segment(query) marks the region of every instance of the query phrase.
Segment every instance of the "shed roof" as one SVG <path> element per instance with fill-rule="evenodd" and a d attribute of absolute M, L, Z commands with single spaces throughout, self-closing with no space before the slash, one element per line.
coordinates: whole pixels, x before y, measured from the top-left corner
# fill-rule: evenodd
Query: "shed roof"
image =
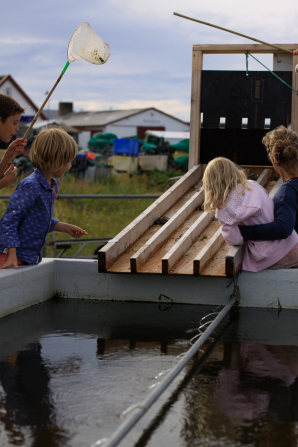
<path fill-rule="evenodd" d="M 175 117 L 157 109 L 153 107 L 149 108 L 140 109 L 120 110 L 115 110 L 84 112 L 78 112 L 74 113 L 68 117 L 62 118 L 64 123 L 74 127 L 105 126 L 109 124 L 113 123 L 149 110 L 154 110 L 160 113 L 170 117 L 178 121 L 186 124 L 185 122 Z"/>

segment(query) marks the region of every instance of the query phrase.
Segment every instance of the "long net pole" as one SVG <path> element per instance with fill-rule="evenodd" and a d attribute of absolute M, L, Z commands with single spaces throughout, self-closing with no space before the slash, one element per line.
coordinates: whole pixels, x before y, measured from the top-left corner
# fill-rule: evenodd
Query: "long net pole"
<path fill-rule="evenodd" d="M 264 41 L 248 36 L 241 33 L 218 26 L 210 23 L 206 22 L 187 16 L 174 12 L 173 14 L 182 18 L 190 20 L 199 23 L 218 29 L 249 39 L 257 42 L 274 48 L 286 52 L 293 54 L 293 50 L 286 49 L 273 44 L 268 43 Z"/>

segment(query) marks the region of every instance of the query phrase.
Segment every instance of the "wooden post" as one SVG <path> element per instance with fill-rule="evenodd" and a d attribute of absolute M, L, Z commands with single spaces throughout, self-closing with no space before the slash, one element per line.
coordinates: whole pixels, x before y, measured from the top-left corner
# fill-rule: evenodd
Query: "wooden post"
<path fill-rule="evenodd" d="M 298 96 L 293 90 L 292 92 L 292 99 L 291 120 L 291 129 L 296 132 L 298 133 Z M 298 75 L 295 71 L 295 67 L 298 63 L 298 56 L 293 56 L 293 65 L 292 82 L 292 86 L 297 92 L 298 90 Z"/>
<path fill-rule="evenodd" d="M 201 95 L 201 83 L 203 64 L 203 52 L 193 50 L 192 71 L 191 101 L 190 135 L 189 160 L 189 169 L 196 165 L 200 163 L 200 145 L 201 123 L 201 113 L 200 109 Z"/>

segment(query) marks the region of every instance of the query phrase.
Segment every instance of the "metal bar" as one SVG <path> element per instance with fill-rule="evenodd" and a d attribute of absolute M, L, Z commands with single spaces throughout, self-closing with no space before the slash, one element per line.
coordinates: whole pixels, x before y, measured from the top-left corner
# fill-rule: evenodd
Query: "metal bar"
<path fill-rule="evenodd" d="M 80 253 L 86 245 L 86 242 L 82 241 L 81 240 L 82 245 L 81 246 L 77 251 L 73 257 L 74 258 L 76 258 Z"/>
<path fill-rule="evenodd" d="M 64 254 L 66 250 L 64 247 L 64 250 L 63 248 L 57 257 L 58 258 L 62 258 L 63 254 Z"/>
<path fill-rule="evenodd" d="M 83 195 L 77 194 L 79 195 L 71 194 L 61 194 L 60 196 L 59 194 L 59 199 L 152 199 L 156 199 L 160 197 L 160 195 L 156 194 L 89 194 Z M 10 195 L 0 195 L 0 199 L 10 199 Z"/>
<path fill-rule="evenodd" d="M 54 250 L 54 258 L 58 257 L 57 256 L 57 248 L 56 239 L 56 235 L 55 231 L 52 231 L 52 235 Z"/>
<path fill-rule="evenodd" d="M 286 52 L 291 53 L 293 56 L 293 51 L 291 50 L 286 49 L 273 44 L 268 43 L 252 37 L 233 31 L 213 24 L 196 19 L 187 16 L 174 12 L 173 14 L 182 18 L 183 18 L 196 22 L 212 27 L 218 29 L 237 35 L 257 42 L 283 51 Z"/>
<path fill-rule="evenodd" d="M 118 428 L 110 438 L 104 443 L 104 447 L 114 447 L 118 444 L 137 422 L 146 412 L 171 383 L 196 353 L 205 342 L 214 330 L 230 310 L 236 302 L 236 298 L 231 298 L 224 308 L 206 330 L 198 339 L 195 343 L 186 353 L 178 363 L 160 385 L 154 388 L 153 392 L 151 392 L 147 398 L 142 401 L 136 409 Z M 100 441 L 96 441 L 91 447 L 96 447 Z"/>
<path fill-rule="evenodd" d="M 101 243 L 108 242 L 108 241 L 113 238 L 111 237 L 107 238 L 91 239 L 84 239 L 83 241 L 81 240 L 69 240 L 71 239 L 63 240 L 57 240 L 56 243 L 57 246 L 62 245 L 68 244 L 71 245 L 79 244 L 83 242 L 90 243 Z M 52 240 L 51 242 L 47 242 L 46 245 L 54 245 Z"/>

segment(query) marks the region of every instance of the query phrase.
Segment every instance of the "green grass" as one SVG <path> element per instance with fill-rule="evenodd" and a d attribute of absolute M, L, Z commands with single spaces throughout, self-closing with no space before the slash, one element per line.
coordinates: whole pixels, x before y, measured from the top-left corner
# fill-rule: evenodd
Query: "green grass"
<path fill-rule="evenodd" d="M 54 213 L 55 217 L 61 221 L 71 223 L 79 226 L 88 232 L 88 238 L 99 238 L 114 237 L 152 203 L 155 199 L 63 199 L 56 200 Z M 167 190 L 168 178 L 182 175 L 182 172 L 170 171 L 163 173 L 156 171 L 152 171 L 148 174 L 136 175 L 131 177 L 127 174 L 112 175 L 108 178 L 99 180 L 91 185 L 81 180 L 76 180 L 72 175 L 67 175 L 61 180 L 61 185 L 59 189 L 60 194 L 161 194 Z M 92 254 L 97 244 L 88 244 L 80 254 L 86 256 Z M 9 200 L 0 200 L 0 217 L 4 213 Z M 64 256 L 70 257 L 80 248 L 76 245 L 72 248 L 67 250 Z M 0 194 L 11 194 L 15 189 L 15 185 L 1 190 Z M 56 233 L 57 240 L 73 239 L 64 233 Z M 46 246 L 46 257 L 52 257 L 54 252 L 52 246 Z M 48 241 L 52 241 L 52 232 L 48 236 Z"/>

